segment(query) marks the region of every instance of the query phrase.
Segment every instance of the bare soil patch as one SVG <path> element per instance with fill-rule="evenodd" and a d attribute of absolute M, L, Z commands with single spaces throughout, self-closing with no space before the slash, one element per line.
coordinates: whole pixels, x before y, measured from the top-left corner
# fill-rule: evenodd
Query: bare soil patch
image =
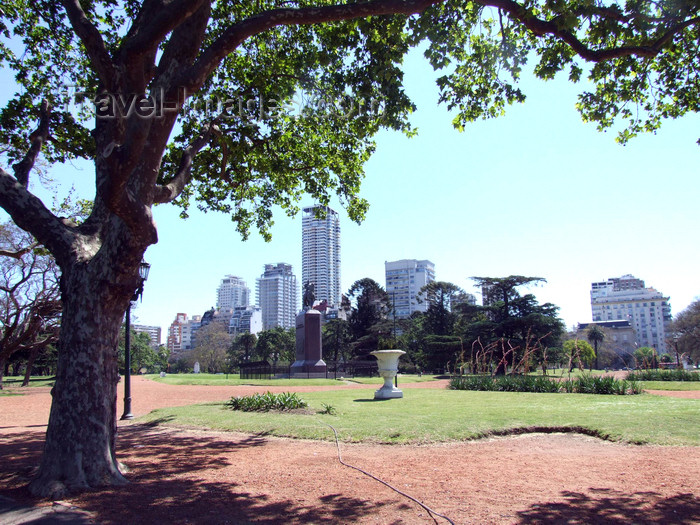
<path fill-rule="evenodd" d="M 458 523 L 700 523 L 700 447 L 666 447 L 621 445 L 570 434 L 531 434 L 519 436 L 430 446 L 340 445 L 343 461 L 364 469 Z M 96 522 L 106 524 L 175 523 L 179 524 L 330 523 L 422 524 L 434 522 L 424 508 L 365 475 L 340 464 L 334 443 L 296 440 L 239 434 L 175 429 L 120 422 L 119 457 L 130 469 L 128 486 L 94 491 L 66 500 L 91 514 Z M 0 494 L 24 501 L 50 505 L 32 500 L 23 488 L 40 456 L 50 400 L 48 388 L 31 388 L 22 396 L 0 397 Z M 226 387 L 170 386 L 134 377 L 132 389 L 134 415 L 142 415 L 155 408 L 221 400 L 258 391 L 304 391 L 334 388 L 368 388 L 364 385 L 340 387 Z M 435 383 L 404 384 L 402 388 L 436 387 Z"/>

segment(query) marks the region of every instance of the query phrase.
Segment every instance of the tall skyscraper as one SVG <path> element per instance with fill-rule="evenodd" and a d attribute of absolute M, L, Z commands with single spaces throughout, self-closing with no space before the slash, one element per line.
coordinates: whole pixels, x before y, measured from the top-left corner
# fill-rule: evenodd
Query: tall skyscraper
<path fill-rule="evenodd" d="M 435 273 L 434 264 L 427 260 L 405 259 L 391 262 L 385 262 L 385 273 L 386 291 L 394 305 L 396 318 L 407 318 L 415 311 L 425 312 L 428 306 L 427 302 L 418 302 L 417 297 L 422 287 L 435 280 Z"/>
<path fill-rule="evenodd" d="M 248 306 L 249 302 L 250 290 L 243 279 L 239 277 L 231 275 L 226 275 L 221 281 L 217 291 L 217 309 L 243 307 Z"/>
<path fill-rule="evenodd" d="M 339 307 L 341 298 L 340 279 L 340 227 L 338 214 L 329 207 L 304 207 L 302 221 L 302 287 L 308 282 L 314 285 L 315 299 L 319 301 L 326 300 L 330 306 Z M 325 212 L 325 217 L 317 217 L 317 211 Z"/>
<path fill-rule="evenodd" d="M 261 309 L 263 330 L 267 330 L 276 327 L 291 328 L 295 327 L 295 316 L 298 308 L 297 297 L 297 282 L 296 277 L 293 273 L 292 265 L 285 263 L 265 264 L 263 275 L 256 280 L 257 304 Z"/>
<path fill-rule="evenodd" d="M 624 320 L 629 321 L 635 331 L 639 346 L 647 346 L 655 348 L 660 355 L 667 352 L 665 337 L 666 328 L 671 319 L 671 309 L 668 297 L 664 297 L 662 293 L 651 287 L 645 287 L 645 282 L 630 275 L 625 275 L 618 278 L 611 278 L 606 281 L 592 283 L 591 290 L 591 298 L 592 318 L 593 322 Z"/>

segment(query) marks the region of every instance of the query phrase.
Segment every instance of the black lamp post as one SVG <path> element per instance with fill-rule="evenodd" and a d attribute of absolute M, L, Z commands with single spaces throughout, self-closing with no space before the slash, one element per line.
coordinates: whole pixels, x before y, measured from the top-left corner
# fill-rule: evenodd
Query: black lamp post
<path fill-rule="evenodd" d="M 147 280 L 151 265 L 142 260 L 139 266 L 140 283 L 129 303 L 127 307 L 125 321 L 125 355 L 124 412 L 120 420 L 130 420 L 134 417 L 131 411 L 131 392 L 130 383 L 131 371 L 130 324 L 130 315 L 132 304 L 142 297 L 144 282 Z"/>

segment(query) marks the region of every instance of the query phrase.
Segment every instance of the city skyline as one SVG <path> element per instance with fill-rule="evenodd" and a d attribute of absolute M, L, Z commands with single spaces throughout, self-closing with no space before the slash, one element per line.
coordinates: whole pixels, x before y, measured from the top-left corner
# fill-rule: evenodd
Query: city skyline
<path fill-rule="evenodd" d="M 355 280 L 365 277 L 384 283 L 384 262 L 405 259 L 429 259 L 437 266 L 436 280 L 449 281 L 479 296 L 469 277 L 519 274 L 544 277 L 549 283 L 528 289 L 542 302 L 556 303 L 567 326 L 591 320 L 589 291 L 592 282 L 631 273 L 668 296 L 674 316 L 700 295 L 700 277 L 696 268 L 700 250 L 693 233 L 700 224 L 698 203 L 700 160 L 698 114 L 665 123 L 656 135 L 640 135 L 623 148 L 614 142 L 614 132 L 599 133 L 591 123 L 583 123 L 575 109 L 576 95 L 587 82 L 575 85 L 562 78 L 543 83 L 524 71 L 522 86 L 529 100 L 508 109 L 505 117 L 472 123 L 460 134 L 450 125 L 454 115 L 437 103 L 436 74 L 416 50 L 408 55 L 404 65 L 406 90 L 418 107 L 411 119 L 419 133 L 412 140 L 397 132 L 379 132 L 376 151 L 365 166 L 367 175 L 360 194 L 372 205 L 362 226 L 350 222 L 337 199 L 329 204 L 338 211 L 343 239 L 341 291 L 345 293 Z M 190 209 L 188 220 L 180 220 L 178 208 L 167 205 L 152 210 L 159 229 L 159 242 L 149 248 L 144 257 L 153 266 L 140 303 L 133 309 L 134 323 L 161 326 L 164 334 L 178 312 L 200 315 L 214 305 L 213 295 L 222 275 L 235 274 L 252 283 L 267 262 L 290 261 L 297 276 L 301 275 L 301 212 L 293 219 L 280 209 L 274 209 L 273 241 L 266 243 L 255 232 L 243 243 L 228 216 Z M 78 197 L 94 197 L 94 166 L 77 162 L 50 170 L 56 189 L 37 191 L 49 207 L 54 195 L 65 195 L 73 184 Z M 0 88 L 0 96 L 9 92 L 9 81 Z M 312 205 L 311 199 L 303 199 L 298 207 Z"/>

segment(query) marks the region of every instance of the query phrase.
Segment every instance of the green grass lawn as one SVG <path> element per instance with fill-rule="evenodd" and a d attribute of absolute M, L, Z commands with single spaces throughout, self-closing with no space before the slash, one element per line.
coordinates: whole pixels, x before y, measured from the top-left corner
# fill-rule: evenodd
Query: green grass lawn
<path fill-rule="evenodd" d="M 212 385 L 235 386 L 243 385 L 266 386 L 329 386 L 342 384 L 344 383 L 333 379 L 271 379 L 267 380 L 259 379 L 240 379 L 238 374 L 229 374 L 228 377 L 224 374 L 209 374 L 201 373 L 199 374 L 169 374 L 162 378 L 159 375 L 151 374 L 144 376 L 156 381 L 174 385 Z"/>
<path fill-rule="evenodd" d="M 647 395 L 625 396 L 607 396 L 576 394 L 546 394 L 458 391 L 435 389 L 405 389 L 403 399 L 373 401 L 373 389 L 305 393 L 299 395 L 310 404 L 311 414 L 289 413 L 257 413 L 230 411 L 221 403 L 160 409 L 140 419 L 145 422 L 156 421 L 160 423 L 301 438 L 330 440 L 334 436 L 326 423 L 333 425 L 339 432 L 340 439 L 346 442 L 407 443 L 417 444 L 472 439 L 515 429 L 534 427 L 561 428 L 582 428 L 614 441 L 668 445 L 700 445 L 700 401 Z M 335 407 L 336 415 L 320 415 L 324 403 Z"/>
<path fill-rule="evenodd" d="M 439 379 L 439 376 L 425 375 L 420 376 L 416 374 L 399 374 L 398 379 L 398 384 L 414 383 L 434 381 Z M 376 385 L 378 388 L 382 383 L 382 379 L 378 377 L 374 377 L 370 378 L 366 377 L 358 377 L 354 378 L 347 378 L 346 381 L 352 383 L 356 383 L 370 385 Z"/>
<path fill-rule="evenodd" d="M 222 385 L 233 386 L 244 385 L 267 386 L 330 386 L 355 382 L 363 384 L 380 385 L 382 381 L 379 377 L 367 378 L 340 378 L 336 380 L 332 378 L 324 379 L 272 379 L 266 380 L 240 379 L 238 374 L 229 374 L 227 379 L 226 374 L 168 374 L 163 378 L 155 374 L 145 375 L 150 379 L 172 385 Z M 409 383 L 429 381 L 435 380 L 435 376 L 399 375 L 399 383 Z"/>
<path fill-rule="evenodd" d="M 680 391 L 693 391 L 700 390 L 700 381 L 639 381 L 643 389 L 650 390 Z"/>
<path fill-rule="evenodd" d="M 34 387 L 53 386 L 55 379 L 54 377 L 38 376 L 31 376 L 28 386 L 30 387 Z M 5 376 L 3 379 L 3 386 L 10 388 L 19 388 L 24 380 L 24 376 Z"/>

